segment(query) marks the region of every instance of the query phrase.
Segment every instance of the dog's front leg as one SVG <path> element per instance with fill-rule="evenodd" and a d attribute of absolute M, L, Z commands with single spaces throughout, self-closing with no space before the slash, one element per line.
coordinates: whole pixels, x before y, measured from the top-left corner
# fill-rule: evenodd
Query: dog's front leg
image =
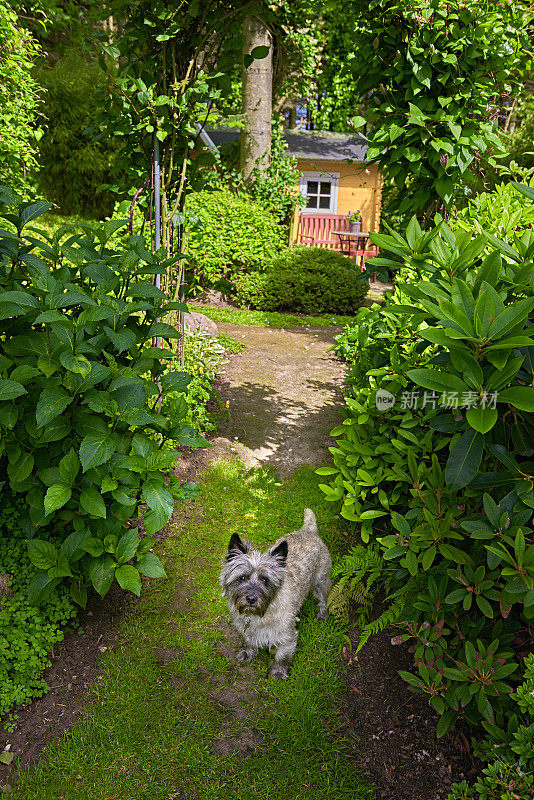
<path fill-rule="evenodd" d="M 275 659 L 270 671 L 272 677 L 275 681 L 288 679 L 289 674 L 289 670 L 295 651 L 297 643 L 297 636 L 295 632 L 294 639 L 287 644 L 282 645 L 278 647 L 275 655 Z"/>
<path fill-rule="evenodd" d="M 256 656 L 258 652 L 258 648 L 252 646 L 245 643 L 244 647 L 238 650 L 236 654 L 236 660 L 241 663 L 250 663 Z"/>

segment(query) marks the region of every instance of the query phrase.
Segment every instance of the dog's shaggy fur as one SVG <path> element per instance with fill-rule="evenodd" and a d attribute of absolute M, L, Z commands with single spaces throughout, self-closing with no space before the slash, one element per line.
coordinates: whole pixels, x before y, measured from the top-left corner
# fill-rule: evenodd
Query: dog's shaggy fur
<path fill-rule="evenodd" d="M 311 589 L 319 604 L 318 619 L 325 620 L 328 615 L 326 602 L 330 588 L 331 557 L 326 546 L 319 536 L 315 516 L 310 509 L 305 509 L 303 528 L 280 539 L 263 554 L 236 534 L 232 535 L 221 573 L 223 596 L 227 598 L 232 622 L 241 635 L 245 646 L 236 654 L 239 661 L 250 662 L 261 647 L 276 648 L 275 660 L 271 670 L 272 677 L 277 680 L 286 678 L 297 645 L 297 616 L 304 601 Z"/>

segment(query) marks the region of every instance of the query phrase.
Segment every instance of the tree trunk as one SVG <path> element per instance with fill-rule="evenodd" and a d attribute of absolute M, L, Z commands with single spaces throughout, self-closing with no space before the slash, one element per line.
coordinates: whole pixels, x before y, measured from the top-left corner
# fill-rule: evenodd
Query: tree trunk
<path fill-rule="evenodd" d="M 263 171 L 268 168 L 270 161 L 272 103 L 272 76 L 273 72 L 272 47 L 272 36 L 263 21 L 253 16 L 247 16 L 243 22 L 244 41 L 243 56 L 249 54 L 258 46 L 269 46 L 269 53 L 265 58 L 255 60 L 247 67 L 243 65 L 242 101 L 243 105 L 244 125 L 241 134 L 240 165 L 245 184 L 250 184 L 253 180 L 253 172 L 256 167 Z"/>

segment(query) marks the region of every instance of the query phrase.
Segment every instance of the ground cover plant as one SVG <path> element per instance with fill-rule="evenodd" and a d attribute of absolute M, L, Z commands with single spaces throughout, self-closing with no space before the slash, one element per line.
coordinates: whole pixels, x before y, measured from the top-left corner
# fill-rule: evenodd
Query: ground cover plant
<path fill-rule="evenodd" d="M 218 368 L 228 361 L 224 358 L 228 352 L 238 352 L 246 346 L 229 337 L 215 336 L 207 333 L 197 332 L 192 335 L 186 335 L 184 343 L 184 368 L 190 378 L 187 393 L 168 392 L 162 408 L 169 419 L 182 419 L 199 433 L 206 434 L 214 431 L 217 426 L 217 415 L 208 410 L 207 405 L 210 400 L 214 400 L 214 386 Z M 175 363 L 178 368 L 180 362 L 178 354 L 175 354 Z"/>
<path fill-rule="evenodd" d="M 151 255 L 142 237 L 129 237 L 117 250 L 109 243 L 113 233 L 126 223 L 114 221 L 76 231 L 68 226 L 50 237 L 35 233 L 30 224 L 51 207 L 47 202 L 26 203 L 8 189 L 2 189 L 2 221 L 0 291 L 3 318 L 0 342 L 0 422 L 2 433 L 1 468 L 11 490 L 25 498 L 33 528 L 27 550 L 37 572 L 28 589 L 30 602 L 39 604 L 64 580 L 69 584 L 72 599 L 85 606 L 89 586 L 104 596 L 114 581 L 139 595 L 142 574 L 152 577 L 164 576 L 163 568 L 151 549 L 154 535 L 171 517 L 174 501 L 196 490 L 173 479 L 166 483 L 165 472 L 177 459 L 176 445 L 202 446 L 205 442 L 190 426 L 176 413 L 172 422 L 157 410 L 166 392 L 186 392 L 190 377 L 184 372 L 164 368 L 170 351 L 153 345 L 157 338 L 178 339 L 176 328 L 156 320 L 175 307 L 152 283 L 153 274 L 166 270 L 169 262 L 163 249 Z M 147 504 L 143 522 L 148 538 L 141 539 L 136 529 L 127 529 L 125 522 L 138 513 L 139 504 Z M 41 535 L 50 525 L 62 540 L 56 544 Z"/>
<path fill-rule="evenodd" d="M 341 720 L 335 706 L 343 687 L 336 658 L 343 643 L 343 626 L 331 620 L 323 624 L 316 622 L 314 601 L 307 602 L 301 614 L 299 642 L 290 681 L 277 684 L 266 679 L 272 656 L 264 652 L 253 665 L 237 673 L 225 601 L 221 598 L 218 579 L 221 557 L 233 532 L 242 532 L 245 523 L 248 535 L 263 548 L 281 533 L 301 526 L 303 508 L 313 503 L 322 535 L 334 554 L 343 541 L 333 508 L 317 494 L 317 478 L 310 467 L 300 468 L 288 482 L 281 482 L 274 471 L 262 466 L 249 470 L 239 462 L 225 459 L 213 465 L 199 481 L 203 493 L 189 513 L 173 523 L 169 537 L 159 547 L 169 580 L 150 584 L 123 629 L 124 646 L 105 654 L 102 660 L 103 681 L 92 690 L 92 702 L 82 721 L 71 729 L 69 737 L 55 742 L 37 766 L 19 774 L 7 796 L 48 800 L 62 796 L 65 800 L 166 799 L 186 792 L 214 800 L 226 800 L 230 793 L 247 800 L 277 796 L 295 799 L 312 794 L 320 800 L 362 800 L 373 796 L 339 739 Z"/>
<path fill-rule="evenodd" d="M 369 287 L 368 282 L 351 259 L 337 252 L 325 249 L 297 246 L 286 249 L 267 265 L 264 271 L 235 276 L 236 300 L 238 305 L 266 311 L 294 311 L 309 314 L 336 313 L 347 314 L 355 312 L 363 302 Z"/>
<path fill-rule="evenodd" d="M 320 471 L 333 477 L 322 488 L 332 502 L 342 502 L 341 515 L 360 524 L 362 541 L 342 563 L 332 602 L 342 613 L 350 599 L 367 602 L 385 585 L 389 601 L 383 616 L 364 627 L 361 642 L 390 623 L 399 627 L 395 642 L 411 642 L 415 671 L 402 674 L 415 691 L 424 693 L 439 716 L 437 731 L 442 736 L 460 716 L 506 743 L 515 731 L 505 729 L 508 716 L 515 713 L 532 748 L 533 729 L 511 694 L 523 671 L 522 655 L 533 647 L 531 628 L 534 617 L 534 465 L 533 308 L 534 236 L 529 229 L 504 241 L 485 231 L 476 236 L 457 228 L 455 232 L 442 222 L 424 233 L 414 217 L 403 236 L 394 231 L 380 237 L 381 258 L 401 267 L 395 295 L 382 307 L 361 310 L 354 325 L 339 338 L 338 349 L 353 363 L 346 421 L 335 430 L 334 465 Z M 510 785 L 521 777 L 523 761 L 508 766 Z M 534 190 L 517 184 L 516 188 L 532 200 Z"/>
<path fill-rule="evenodd" d="M 64 627 L 77 615 L 77 608 L 65 587 L 58 587 L 37 610 L 27 599 L 27 588 L 36 571 L 27 552 L 27 539 L 33 533 L 28 517 L 26 504 L 21 496 L 12 494 L 4 483 L 0 500 L 0 718 L 11 709 L 45 693 L 49 689 L 41 674 L 49 661 L 49 654 L 54 644 L 62 640 Z M 7 725 L 11 728 L 17 719 L 15 712 L 7 717 Z"/>

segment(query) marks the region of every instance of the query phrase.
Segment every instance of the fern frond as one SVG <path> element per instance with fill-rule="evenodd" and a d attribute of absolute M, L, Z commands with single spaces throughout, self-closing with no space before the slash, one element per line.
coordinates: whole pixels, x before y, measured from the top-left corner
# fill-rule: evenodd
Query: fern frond
<path fill-rule="evenodd" d="M 388 608 L 375 620 L 365 626 L 362 630 L 359 643 L 356 652 L 358 652 L 366 643 L 371 636 L 381 632 L 391 625 L 403 621 L 407 618 L 407 610 L 411 609 L 411 601 L 415 591 L 416 591 L 418 582 L 416 578 L 410 577 L 407 582 L 397 589 L 386 598 L 386 602 L 390 602 Z"/>
<path fill-rule="evenodd" d="M 376 583 L 384 581 L 385 564 L 377 548 L 359 545 L 353 548 L 342 560 L 332 573 L 336 582 L 332 588 L 328 601 L 329 609 L 332 615 L 340 619 L 348 619 L 352 602 L 364 607 L 358 611 L 359 623 L 367 618 L 369 609 L 373 602 L 374 596 L 373 588 Z"/>
<path fill-rule="evenodd" d="M 404 597 L 399 597 L 375 620 L 369 623 L 363 628 L 356 651 L 359 652 L 371 636 L 379 633 L 394 623 L 400 621 L 406 604 Z"/>
<path fill-rule="evenodd" d="M 350 598 L 344 587 L 341 583 L 337 583 L 332 587 L 327 601 L 329 610 L 332 615 L 338 619 L 347 620 L 349 615 Z"/>

